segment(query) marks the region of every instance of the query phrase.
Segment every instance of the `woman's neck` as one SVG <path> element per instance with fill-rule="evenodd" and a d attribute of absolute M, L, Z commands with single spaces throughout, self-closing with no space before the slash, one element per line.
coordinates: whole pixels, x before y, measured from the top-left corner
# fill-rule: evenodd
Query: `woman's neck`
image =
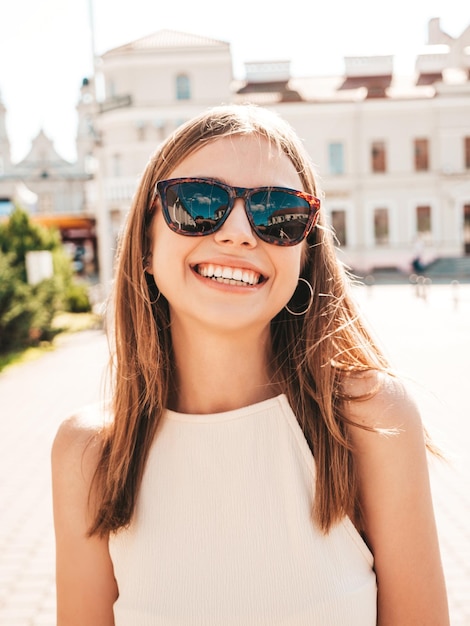
<path fill-rule="evenodd" d="M 176 368 L 176 374 L 169 407 L 182 413 L 207 414 L 237 409 L 272 397 L 280 393 L 278 386 L 272 382 L 272 374 L 270 366 L 270 348 L 269 327 L 262 332 L 218 333 L 200 331 L 190 333 L 173 332 L 173 346 Z"/>

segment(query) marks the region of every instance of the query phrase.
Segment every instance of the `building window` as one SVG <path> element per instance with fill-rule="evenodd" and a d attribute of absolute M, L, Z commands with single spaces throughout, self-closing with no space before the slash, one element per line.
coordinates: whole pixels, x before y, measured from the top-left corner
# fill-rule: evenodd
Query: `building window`
<path fill-rule="evenodd" d="M 14 208 L 13 203 L 11 199 L 6 197 L 0 197 L 0 216 L 5 216 L 10 215 Z"/>
<path fill-rule="evenodd" d="M 331 214 L 331 220 L 333 229 L 337 240 L 340 246 L 347 246 L 346 217 L 346 210 L 333 210 Z"/>
<path fill-rule="evenodd" d="M 190 79 L 186 74 L 181 74 L 176 77 L 176 96 L 177 100 L 189 100 L 191 96 Z"/>
<path fill-rule="evenodd" d="M 470 204 L 465 204 L 463 208 L 463 225 L 464 247 L 464 251 L 465 255 L 470 255 Z"/>
<path fill-rule="evenodd" d="M 431 207 L 427 205 L 416 206 L 416 230 L 418 234 L 423 236 L 426 238 L 431 235 Z"/>
<path fill-rule="evenodd" d="M 470 137 L 465 137 L 464 140 L 464 145 L 465 165 L 465 169 L 470 169 Z"/>
<path fill-rule="evenodd" d="M 371 159 L 372 171 L 375 173 L 379 173 L 386 172 L 386 149 L 384 141 L 372 141 L 371 155 Z"/>
<path fill-rule="evenodd" d="M 414 139 L 414 162 L 416 171 L 427 171 L 429 168 L 429 144 L 428 139 Z"/>
<path fill-rule="evenodd" d="M 389 242 L 389 217 L 387 208 L 375 208 L 374 211 L 374 239 L 376 245 L 387 245 Z"/>
<path fill-rule="evenodd" d="M 329 144 L 328 148 L 329 164 L 329 172 L 333 175 L 344 174 L 344 153 L 343 144 L 335 142 Z"/>

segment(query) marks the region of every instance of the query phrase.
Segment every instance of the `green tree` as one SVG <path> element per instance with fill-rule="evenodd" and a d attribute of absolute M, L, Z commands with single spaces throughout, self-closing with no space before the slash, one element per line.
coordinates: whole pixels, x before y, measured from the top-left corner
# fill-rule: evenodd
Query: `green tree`
<path fill-rule="evenodd" d="M 26 269 L 25 260 L 27 252 L 41 250 L 56 251 L 61 249 L 61 242 L 60 233 L 55 229 L 43 227 L 32 222 L 27 212 L 16 206 L 8 220 L 4 224 L 0 224 L 0 251 L 6 254 L 11 254 L 11 264 L 15 267 L 20 267 L 24 281 L 26 278 Z"/>
<path fill-rule="evenodd" d="M 0 224 L 0 352 L 33 344 L 41 340 L 49 340 L 54 334 L 52 323 L 55 314 L 61 310 L 72 310 L 77 307 L 77 299 L 80 295 L 80 310 L 90 310 L 86 286 L 75 283 L 71 261 L 63 249 L 59 231 L 42 227 L 31 222 L 28 214 L 19 208 L 15 208 L 7 222 Z M 35 285 L 28 285 L 26 277 L 26 253 L 34 250 L 50 250 L 53 256 L 54 276 Z"/>

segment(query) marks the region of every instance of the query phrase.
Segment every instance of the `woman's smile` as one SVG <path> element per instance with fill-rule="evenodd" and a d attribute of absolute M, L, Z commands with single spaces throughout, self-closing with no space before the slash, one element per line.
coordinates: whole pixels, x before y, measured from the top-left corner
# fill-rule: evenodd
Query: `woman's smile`
<path fill-rule="evenodd" d="M 237 267 L 226 266 L 210 263 L 202 263 L 194 266 L 194 270 L 201 276 L 223 284 L 248 287 L 259 284 L 265 280 L 263 276 L 259 273 L 249 269 Z"/>

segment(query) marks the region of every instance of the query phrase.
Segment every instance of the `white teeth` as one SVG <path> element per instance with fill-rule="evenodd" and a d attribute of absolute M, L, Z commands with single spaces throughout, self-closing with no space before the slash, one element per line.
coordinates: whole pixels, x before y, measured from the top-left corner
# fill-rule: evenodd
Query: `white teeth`
<path fill-rule="evenodd" d="M 224 267 L 209 263 L 208 265 L 202 264 L 197 266 L 197 270 L 200 275 L 209 278 L 211 278 L 225 284 L 240 285 L 254 285 L 258 283 L 260 278 L 259 274 L 251 270 L 238 268 Z"/>
<path fill-rule="evenodd" d="M 241 269 L 234 269 L 232 276 L 233 280 L 240 281 L 242 281 L 243 277 L 243 273 Z"/>

